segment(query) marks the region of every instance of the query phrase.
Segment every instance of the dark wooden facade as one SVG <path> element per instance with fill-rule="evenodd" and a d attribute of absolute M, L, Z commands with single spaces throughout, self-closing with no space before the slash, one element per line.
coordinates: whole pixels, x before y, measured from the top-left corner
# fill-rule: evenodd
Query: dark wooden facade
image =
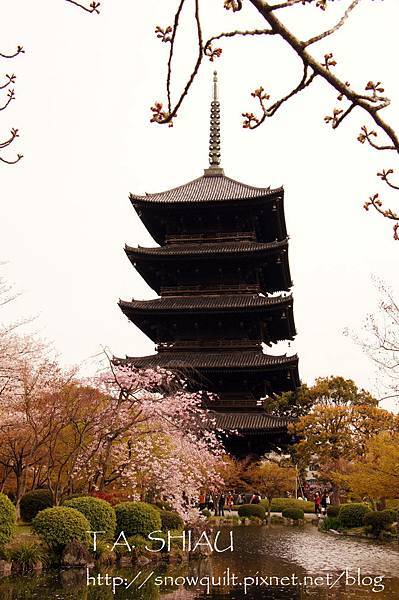
<path fill-rule="evenodd" d="M 220 173 L 207 174 L 174 190 L 145 196 L 130 196 L 133 206 L 152 236 L 161 245 L 151 248 L 125 246 L 125 251 L 132 264 L 160 297 L 147 301 L 119 301 L 122 312 L 156 344 L 157 354 L 144 357 L 127 357 L 128 361 L 138 367 L 159 366 L 184 372 L 194 389 L 206 389 L 217 394 L 218 399 L 209 407 L 216 412 L 218 425 L 223 429 L 241 431 L 244 435 L 229 444 L 236 454 L 265 450 L 272 439 L 279 443 L 286 434 L 286 421 L 267 416 L 267 398 L 274 394 L 295 389 L 299 384 L 297 356 L 264 354 L 263 345 L 271 346 L 281 340 L 292 340 L 296 334 L 293 313 L 293 298 L 289 291 L 292 285 L 288 260 L 288 241 L 285 226 L 283 189 L 255 188 L 237 182 Z"/>

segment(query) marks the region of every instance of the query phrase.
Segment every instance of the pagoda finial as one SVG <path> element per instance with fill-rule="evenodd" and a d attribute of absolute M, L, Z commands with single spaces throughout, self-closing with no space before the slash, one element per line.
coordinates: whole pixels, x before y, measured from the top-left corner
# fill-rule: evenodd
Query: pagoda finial
<path fill-rule="evenodd" d="M 221 161 L 220 156 L 220 106 L 218 90 L 218 84 L 217 71 L 214 71 L 213 76 L 213 93 L 210 111 L 210 129 L 209 152 L 209 168 L 205 169 L 204 174 L 207 175 L 223 175 L 223 170 L 220 165 Z"/>

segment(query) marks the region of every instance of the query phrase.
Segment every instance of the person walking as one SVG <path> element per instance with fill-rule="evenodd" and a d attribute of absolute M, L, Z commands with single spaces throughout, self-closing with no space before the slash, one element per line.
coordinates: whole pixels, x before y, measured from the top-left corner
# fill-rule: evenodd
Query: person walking
<path fill-rule="evenodd" d="M 316 515 L 319 515 L 321 512 L 321 498 L 319 492 L 316 492 L 315 495 L 314 499 L 315 507 L 315 511 Z"/>
<path fill-rule="evenodd" d="M 225 516 L 224 514 L 224 510 L 226 502 L 226 498 L 224 494 L 222 493 L 219 498 L 218 506 L 219 508 L 219 516 Z"/>
<path fill-rule="evenodd" d="M 229 492 L 226 499 L 227 508 L 230 513 L 234 504 L 234 497 L 231 492 Z"/>
<path fill-rule="evenodd" d="M 327 506 L 328 502 L 327 499 L 329 499 L 326 491 L 324 491 L 320 501 L 321 511 L 323 515 L 325 515 L 327 511 Z"/>

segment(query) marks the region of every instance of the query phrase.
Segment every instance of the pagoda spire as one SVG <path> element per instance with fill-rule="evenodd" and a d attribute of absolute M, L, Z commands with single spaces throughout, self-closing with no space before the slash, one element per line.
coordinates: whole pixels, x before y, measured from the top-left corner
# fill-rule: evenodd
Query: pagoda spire
<path fill-rule="evenodd" d="M 210 111 L 210 127 L 209 150 L 209 168 L 205 169 L 204 174 L 207 175 L 223 175 L 224 173 L 221 167 L 220 150 L 220 106 L 218 88 L 218 84 L 217 71 L 214 71 L 213 76 L 213 92 Z"/>

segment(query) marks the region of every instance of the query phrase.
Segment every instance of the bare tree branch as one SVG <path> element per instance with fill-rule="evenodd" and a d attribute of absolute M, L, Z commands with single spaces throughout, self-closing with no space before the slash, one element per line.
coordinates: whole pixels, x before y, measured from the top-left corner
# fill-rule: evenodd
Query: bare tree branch
<path fill-rule="evenodd" d="M 344 24 L 348 18 L 352 10 L 359 4 L 361 0 L 354 0 L 347 9 L 341 19 L 337 22 L 335 26 L 311 38 L 307 41 L 302 44 L 305 48 L 312 44 L 316 43 L 325 38 L 331 35 L 340 29 Z"/>
<path fill-rule="evenodd" d="M 67 2 L 75 5 L 90 13 L 95 13 L 99 14 L 100 13 L 99 9 L 100 5 L 100 2 L 98 2 L 92 1 L 89 6 L 86 6 L 75 0 L 64 0 Z"/>

